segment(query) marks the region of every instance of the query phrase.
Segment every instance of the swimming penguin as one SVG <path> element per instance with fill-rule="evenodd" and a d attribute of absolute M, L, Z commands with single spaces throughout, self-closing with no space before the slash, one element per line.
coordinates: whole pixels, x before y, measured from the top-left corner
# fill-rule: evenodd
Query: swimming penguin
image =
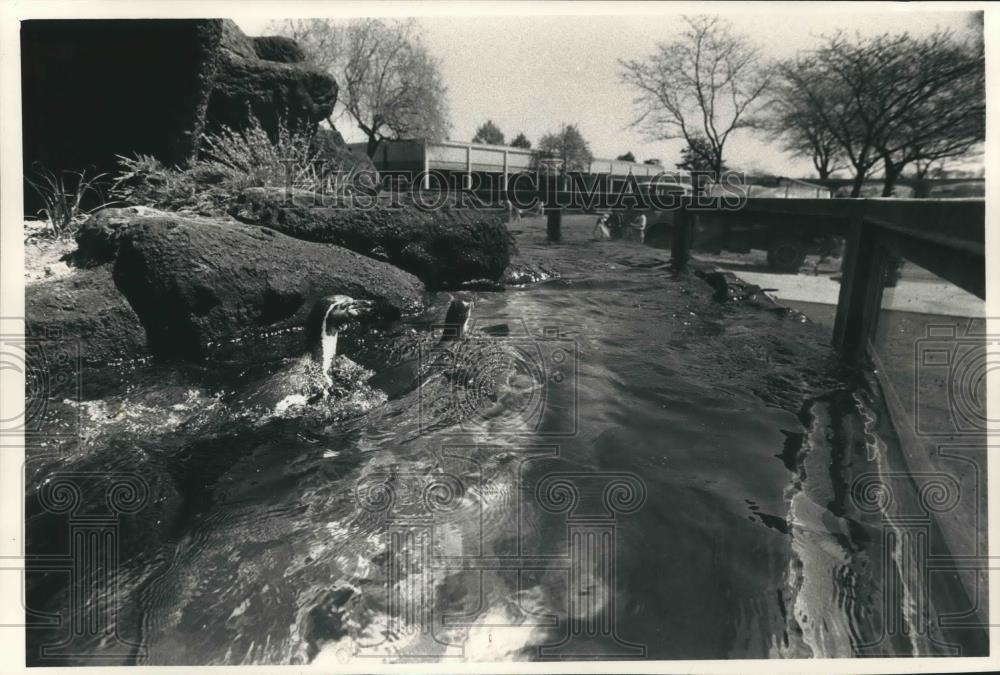
<path fill-rule="evenodd" d="M 436 347 L 429 352 L 410 389 L 419 389 L 422 420 L 426 428 L 450 426 L 458 422 L 487 423 L 496 427 L 518 425 L 524 409 L 529 408 L 541 396 L 540 385 L 544 378 L 538 359 L 531 351 L 534 342 L 510 337 L 509 327 L 506 323 L 478 328 L 471 334 L 473 302 L 459 299 L 451 302 L 444 321 L 444 329 Z M 500 425 L 489 420 L 506 420 Z"/>
<path fill-rule="evenodd" d="M 372 373 L 345 356 L 337 354 L 339 332 L 354 319 L 365 317 L 372 312 L 374 305 L 371 301 L 355 299 L 345 295 L 332 295 L 317 301 L 309 315 L 306 326 L 306 353 L 266 379 L 240 400 L 239 405 L 246 413 L 267 418 L 273 415 L 282 415 L 292 410 L 322 403 L 327 407 L 357 408 L 362 412 L 384 400 L 384 395 L 371 389 L 366 383 Z"/>
<path fill-rule="evenodd" d="M 306 339 L 312 361 L 319 366 L 328 383 L 332 384 L 330 369 L 337 351 L 339 332 L 353 319 L 370 314 L 375 305 L 370 301 L 355 299 L 345 295 L 333 295 L 321 299 L 314 306 L 307 321 L 306 330 Z"/>
<path fill-rule="evenodd" d="M 451 299 L 443 321 L 432 325 L 437 330 L 416 332 L 411 329 L 412 338 L 399 340 L 401 349 L 389 361 L 391 365 L 382 369 L 371 379 L 371 384 L 387 392 L 390 398 L 397 398 L 414 390 L 425 377 L 430 366 L 438 361 L 444 356 L 441 352 L 448 351 L 465 339 L 468 333 L 473 305 L 472 300 L 458 299 Z M 435 338 L 436 331 L 440 329 L 440 336 Z"/>
<path fill-rule="evenodd" d="M 443 324 L 443 332 L 438 344 L 460 340 L 466 337 L 471 320 L 471 316 L 474 305 L 473 301 L 469 300 L 456 299 L 451 302 L 445 317 Z"/>

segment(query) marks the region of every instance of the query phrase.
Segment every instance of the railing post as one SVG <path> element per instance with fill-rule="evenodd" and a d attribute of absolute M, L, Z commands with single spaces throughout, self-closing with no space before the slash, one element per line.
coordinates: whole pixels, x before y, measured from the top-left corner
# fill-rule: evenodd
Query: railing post
<path fill-rule="evenodd" d="M 833 344 L 841 354 L 849 359 L 855 359 L 863 354 L 881 303 L 883 281 L 880 274 L 882 255 L 879 250 L 876 226 L 865 221 L 864 202 L 859 202 L 857 211 L 851 216 L 842 267 L 841 285 L 833 333 Z"/>
<path fill-rule="evenodd" d="M 465 183 L 466 189 L 471 189 L 472 185 L 472 151 L 471 146 L 466 146 L 466 168 Z"/>
<path fill-rule="evenodd" d="M 671 252 L 672 261 L 675 269 L 684 269 L 690 257 L 690 252 L 693 236 L 693 215 L 689 210 L 686 198 L 682 198 L 681 206 L 675 214 Z"/>
<path fill-rule="evenodd" d="M 547 209 L 547 240 L 551 242 L 557 242 L 561 240 L 561 219 L 562 213 L 560 208 L 556 206 Z"/>
<path fill-rule="evenodd" d="M 554 184 L 555 190 L 547 192 L 548 202 L 546 205 L 547 225 L 546 223 L 547 240 L 551 242 L 559 242 L 561 239 L 561 225 L 562 209 L 559 203 L 558 192 L 566 189 L 566 180 L 567 176 L 564 174 L 560 174 L 554 177 Z"/>
<path fill-rule="evenodd" d="M 422 183 L 423 181 L 422 189 L 426 191 L 430 191 L 430 180 L 429 167 L 430 169 L 427 145 L 427 139 L 422 139 L 423 157 L 423 172 Z"/>

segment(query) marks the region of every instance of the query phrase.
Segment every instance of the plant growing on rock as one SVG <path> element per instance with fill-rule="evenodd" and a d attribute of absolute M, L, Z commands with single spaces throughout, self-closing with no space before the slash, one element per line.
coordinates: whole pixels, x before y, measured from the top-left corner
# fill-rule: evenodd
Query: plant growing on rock
<path fill-rule="evenodd" d="M 260 187 L 286 187 L 313 192 L 333 192 L 340 188 L 341 173 L 350 167 L 316 163 L 317 147 L 313 134 L 291 129 L 281 122 L 273 139 L 256 118 L 251 118 L 251 125 L 242 131 L 226 127 L 204 136 L 200 156 L 192 166 L 185 168 L 167 167 L 151 156 L 118 157 L 122 168 L 111 193 L 125 202 L 170 210 L 184 210 L 210 215 L 224 214 L 229 206 L 245 189 Z"/>
<path fill-rule="evenodd" d="M 45 205 L 38 212 L 48 223 L 52 236 L 58 238 L 85 219 L 92 212 L 109 205 L 104 196 L 108 175 L 102 173 L 88 176 L 86 170 L 54 172 L 38 164 L 34 170 L 36 178 L 25 176 L 25 180 L 40 197 Z M 90 197 L 96 198 L 96 205 Z M 89 208 L 84 207 L 89 204 L 94 204 Z"/>

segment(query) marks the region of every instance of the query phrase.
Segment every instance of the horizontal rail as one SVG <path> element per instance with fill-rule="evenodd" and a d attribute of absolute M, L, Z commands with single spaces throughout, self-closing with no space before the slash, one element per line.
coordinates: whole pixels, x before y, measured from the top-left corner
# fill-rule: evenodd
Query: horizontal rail
<path fill-rule="evenodd" d="M 770 198 L 748 199 L 740 211 L 695 209 L 696 198 L 683 198 L 682 215 L 675 228 L 673 259 L 682 266 L 689 257 L 693 236 L 690 218 L 702 213 L 711 213 L 715 216 L 757 220 L 767 218 L 800 219 L 803 230 L 822 228 L 828 232 L 832 221 L 837 232 L 846 236 L 841 289 L 834 328 L 834 344 L 847 357 L 858 357 L 864 354 L 879 314 L 887 268 L 893 259 L 909 259 L 936 275 L 985 300 L 985 204 L 983 199 L 938 200 L 932 199 L 787 199 Z"/>

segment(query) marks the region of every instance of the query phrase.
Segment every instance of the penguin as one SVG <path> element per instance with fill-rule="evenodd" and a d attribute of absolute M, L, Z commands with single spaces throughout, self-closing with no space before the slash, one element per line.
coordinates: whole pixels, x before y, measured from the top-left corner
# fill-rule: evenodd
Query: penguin
<path fill-rule="evenodd" d="M 455 299 L 451 302 L 444 320 L 442 334 L 438 344 L 440 346 L 446 343 L 464 339 L 467 335 L 474 304 L 472 300 Z"/>
<path fill-rule="evenodd" d="M 339 332 L 353 319 L 369 315 L 375 306 L 373 302 L 365 300 L 357 300 L 345 295 L 333 295 L 321 299 L 314 306 L 306 323 L 306 340 L 309 353 L 313 363 L 319 366 L 329 385 L 333 383 L 330 370 L 337 351 Z"/>
<path fill-rule="evenodd" d="M 362 412 L 385 400 L 384 394 L 375 391 L 365 383 L 372 373 L 348 358 L 337 353 L 339 333 L 353 320 L 366 317 L 373 311 L 374 305 L 371 301 L 355 299 L 345 295 L 333 295 L 319 299 L 312 309 L 305 325 L 306 349 L 304 354 L 256 386 L 237 403 L 246 415 L 254 415 L 263 421 L 275 415 L 281 416 L 319 405 L 359 408 Z"/>
<path fill-rule="evenodd" d="M 419 389 L 422 421 L 427 427 L 443 427 L 472 418 L 481 422 L 517 417 L 521 408 L 538 397 L 542 376 L 534 359 L 518 349 L 518 340 L 508 340 L 509 327 L 505 324 L 476 329 L 476 335 L 470 334 L 474 304 L 471 300 L 456 299 L 452 301 L 446 314 L 441 337 L 420 368 L 409 389 Z"/>
<path fill-rule="evenodd" d="M 442 351 L 449 351 L 467 338 L 474 304 L 472 300 L 460 299 L 451 299 L 442 324 L 434 324 L 434 328 L 442 330 L 440 335 L 436 340 L 433 336 L 437 330 L 422 334 L 419 338 L 408 343 L 397 361 L 374 376 L 370 382 L 385 391 L 394 399 L 405 395 L 416 389 L 427 374 L 428 370 L 443 357 Z"/>

